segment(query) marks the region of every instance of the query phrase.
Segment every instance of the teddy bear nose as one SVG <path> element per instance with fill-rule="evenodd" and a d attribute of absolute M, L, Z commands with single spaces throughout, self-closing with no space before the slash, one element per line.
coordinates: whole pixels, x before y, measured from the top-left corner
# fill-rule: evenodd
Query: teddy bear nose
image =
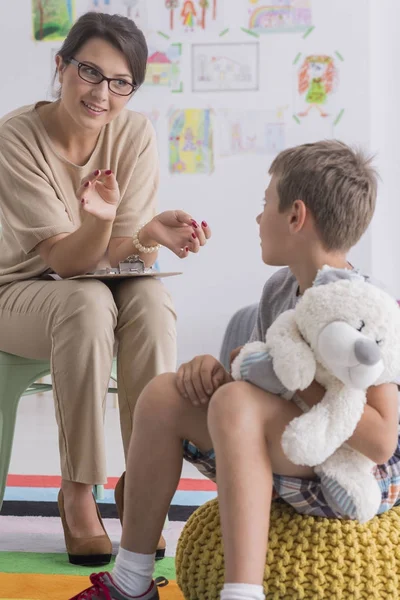
<path fill-rule="evenodd" d="M 357 359 L 361 364 L 370 366 L 378 363 L 381 358 L 381 353 L 376 343 L 371 340 L 367 339 L 358 339 L 355 343 L 354 348 L 354 352 Z"/>

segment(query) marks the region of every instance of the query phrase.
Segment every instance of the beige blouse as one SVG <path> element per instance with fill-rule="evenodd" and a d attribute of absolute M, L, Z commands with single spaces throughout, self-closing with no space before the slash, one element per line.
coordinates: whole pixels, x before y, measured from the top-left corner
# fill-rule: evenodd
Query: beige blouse
<path fill-rule="evenodd" d="M 36 109 L 38 105 L 24 106 L 0 119 L 0 285 L 13 281 L 37 277 L 49 270 L 35 248 L 40 242 L 58 234 L 72 232 L 80 226 L 82 218 L 81 204 L 75 195 L 82 179 L 96 169 L 110 169 L 115 173 L 121 192 L 121 197 L 112 231 L 112 237 L 130 237 L 139 225 L 151 219 L 156 213 L 156 197 L 159 181 L 159 164 L 155 132 L 149 120 L 143 115 L 126 109 L 115 119 L 103 128 L 91 157 L 85 165 L 81 166 L 72 163 L 58 153 L 48 135 Z"/>

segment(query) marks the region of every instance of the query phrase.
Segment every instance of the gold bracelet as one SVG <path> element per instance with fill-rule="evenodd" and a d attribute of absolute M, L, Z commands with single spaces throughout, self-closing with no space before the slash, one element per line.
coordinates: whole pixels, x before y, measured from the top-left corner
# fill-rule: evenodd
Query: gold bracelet
<path fill-rule="evenodd" d="M 137 230 L 135 232 L 132 239 L 133 243 L 133 244 L 137 250 L 138 250 L 142 253 L 147 253 L 149 254 L 158 251 L 161 247 L 160 243 L 154 246 L 145 246 L 141 244 L 139 238 L 139 234 L 140 232 L 147 223 L 139 226 Z"/>

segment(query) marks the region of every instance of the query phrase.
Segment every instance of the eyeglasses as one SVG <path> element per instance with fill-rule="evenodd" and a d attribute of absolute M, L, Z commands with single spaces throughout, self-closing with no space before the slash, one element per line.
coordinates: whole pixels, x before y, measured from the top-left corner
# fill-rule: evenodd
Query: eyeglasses
<path fill-rule="evenodd" d="M 108 78 L 95 68 L 87 64 L 80 62 L 73 58 L 69 58 L 68 62 L 77 67 L 79 77 L 86 82 L 95 85 L 100 84 L 103 80 L 107 81 L 109 90 L 113 93 L 122 96 L 128 96 L 134 92 L 138 87 L 123 79 Z"/>

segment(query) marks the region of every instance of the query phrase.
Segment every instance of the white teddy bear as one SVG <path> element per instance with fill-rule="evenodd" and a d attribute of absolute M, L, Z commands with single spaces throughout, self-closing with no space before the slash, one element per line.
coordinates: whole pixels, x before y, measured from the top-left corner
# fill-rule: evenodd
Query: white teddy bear
<path fill-rule="evenodd" d="M 288 424 L 282 436 L 282 446 L 286 455 L 294 464 L 312 466 L 320 477 L 325 497 L 332 508 L 340 509 L 342 515 L 365 522 L 375 516 L 381 503 L 381 491 L 373 474 L 374 462 L 344 443 L 353 433 L 362 415 L 366 401 L 366 391 L 368 387 L 394 381 L 400 370 L 400 310 L 395 300 L 385 292 L 349 270 L 334 269 L 325 266 L 318 274 L 313 286 L 300 298 L 294 310 L 289 310 L 281 314 L 266 332 L 266 342 L 252 342 L 245 345 L 232 364 L 232 374 L 235 379 L 245 379 L 271 392 L 296 400 L 295 391 L 305 389 L 315 380 L 327 390 L 321 402 Z"/>

